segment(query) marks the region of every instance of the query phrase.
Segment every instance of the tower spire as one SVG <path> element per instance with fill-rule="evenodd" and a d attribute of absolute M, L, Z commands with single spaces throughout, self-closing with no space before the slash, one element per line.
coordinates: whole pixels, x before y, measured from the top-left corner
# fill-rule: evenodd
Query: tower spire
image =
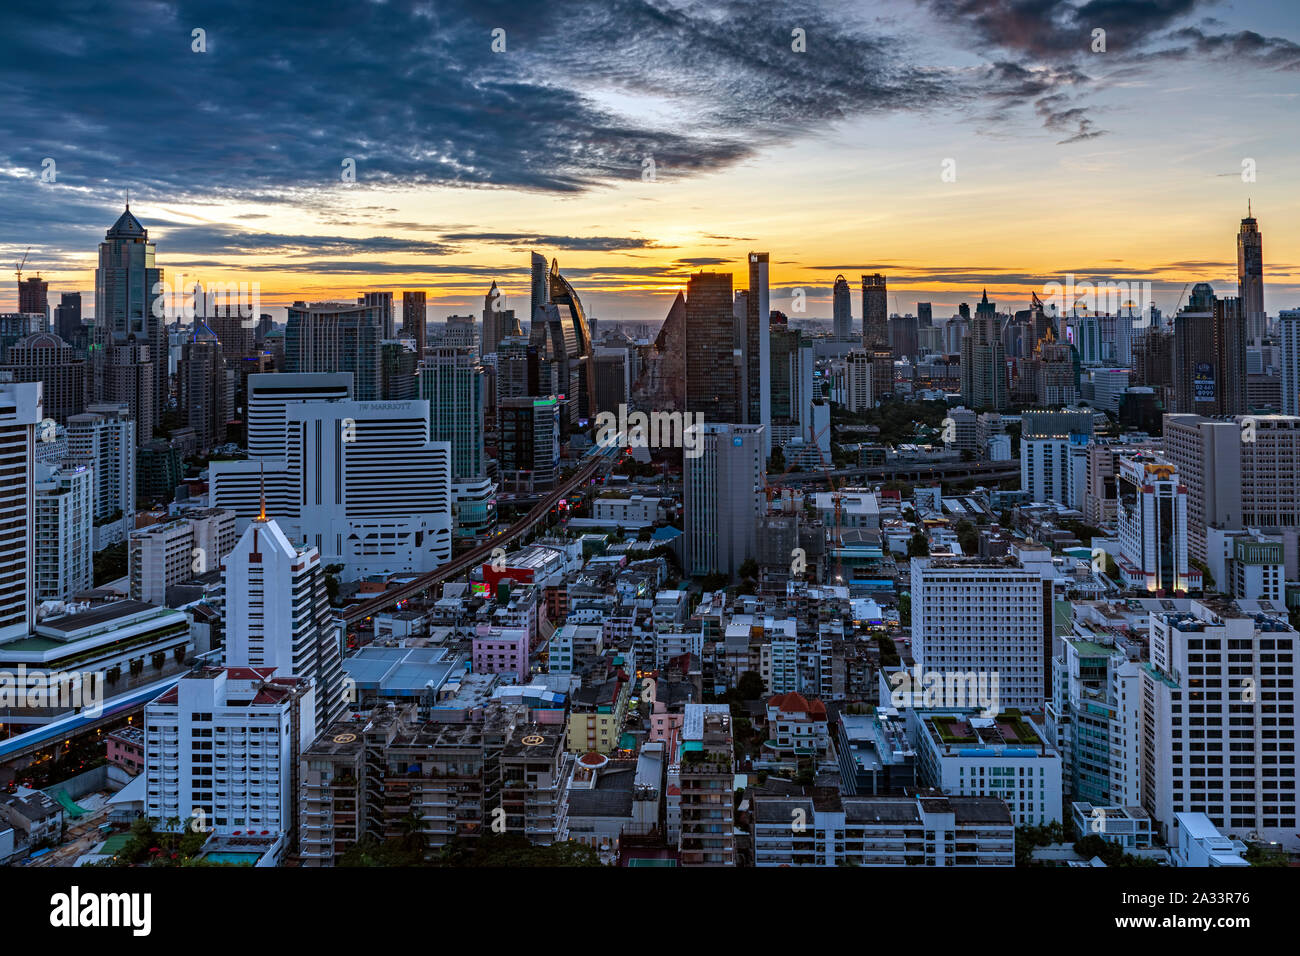
<path fill-rule="evenodd" d="M 266 509 L 265 484 L 264 462 L 260 464 L 260 511 L 258 520 L 264 522 L 267 520 Z"/>

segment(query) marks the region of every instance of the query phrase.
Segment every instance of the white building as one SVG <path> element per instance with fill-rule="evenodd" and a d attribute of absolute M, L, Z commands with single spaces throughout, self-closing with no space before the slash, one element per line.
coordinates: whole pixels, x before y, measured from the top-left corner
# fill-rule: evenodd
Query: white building
<path fill-rule="evenodd" d="M 1073 446 L 1079 443 L 1079 439 L 1067 435 L 1063 436 L 1020 438 L 1021 464 L 1021 490 L 1028 493 L 1031 501 L 1038 502 L 1054 501 L 1069 505 L 1073 494 L 1074 468 L 1071 451 Z"/>
<path fill-rule="evenodd" d="M 756 867 L 798 866 L 830 867 L 845 864 L 864 866 L 1014 866 L 1014 824 L 1004 803 L 988 797 L 930 795 L 904 796 L 845 796 L 835 808 L 815 806 L 811 798 L 758 794 L 753 801 L 753 836 Z"/>
<path fill-rule="evenodd" d="M 1117 462 L 1117 519 L 1120 553 L 1114 560 L 1127 587 L 1168 594 L 1201 588 L 1201 572 L 1190 566 L 1188 547 L 1188 493 L 1173 464 L 1160 457 L 1144 451 L 1120 457 Z"/>
<path fill-rule="evenodd" d="M 873 360 L 869 352 L 859 349 L 853 349 L 845 356 L 844 371 L 843 404 L 848 412 L 857 413 L 868 411 L 874 407 L 872 399 L 872 382 Z"/>
<path fill-rule="evenodd" d="M 93 542 L 94 476 L 90 466 L 66 463 L 57 466 L 38 465 L 35 483 L 36 528 L 34 554 L 35 601 L 70 601 L 78 593 L 93 587 L 92 546 Z"/>
<path fill-rule="evenodd" d="M 33 561 L 35 514 L 33 459 L 37 425 L 43 420 L 42 383 L 0 383 L 0 642 L 13 638 L 26 638 L 34 617 L 34 566 Z"/>
<path fill-rule="evenodd" d="M 843 528 L 856 528 L 879 529 L 881 520 L 879 501 L 875 493 L 863 488 L 848 488 L 833 492 L 817 492 L 812 495 L 818 519 L 830 527 L 836 525 L 838 509 L 838 527 Z"/>
<path fill-rule="evenodd" d="M 225 561 L 226 597 L 226 631 L 225 664 L 229 667 L 273 668 L 279 676 L 313 680 L 316 689 L 315 702 L 316 732 L 339 717 L 350 695 L 345 690 L 341 664 L 342 633 L 331 617 L 320 555 L 315 546 L 293 546 L 275 521 L 259 517 L 252 522 Z"/>
<path fill-rule="evenodd" d="M 182 826 L 190 819 L 221 834 L 242 830 L 287 832 L 294 826 L 299 754 L 310 746 L 316 730 L 314 690 L 305 682 L 275 677 L 275 668 L 208 667 L 183 677 L 175 687 L 145 707 L 146 816 L 162 821 L 178 819 Z"/>
<path fill-rule="evenodd" d="M 635 494 L 627 496 L 601 495 L 593 500 L 593 518 L 599 521 L 622 526 L 635 527 L 654 524 L 658 516 L 661 498 Z"/>
<path fill-rule="evenodd" d="M 1250 865 L 1243 855 L 1247 849 L 1243 842 L 1225 837 L 1205 813 L 1176 813 L 1178 843 L 1172 855 L 1175 867 L 1244 867 Z"/>
<path fill-rule="evenodd" d="M 1300 415 L 1300 309 L 1282 310 L 1278 313 L 1282 345 L 1281 373 L 1282 381 L 1282 414 L 1293 416 Z"/>
<path fill-rule="evenodd" d="M 1266 602 L 1242 601 L 1236 606 L 1178 599 L 1173 610 L 1152 609 L 1150 620 L 1150 664 L 1143 667 L 1143 800 L 1166 844 L 1179 843 L 1178 814 L 1203 813 L 1227 836 L 1275 841 L 1294 852 L 1300 845 L 1297 829 L 1297 719 L 1295 662 L 1300 636 L 1287 624 L 1284 610 Z"/>
<path fill-rule="evenodd" d="M 88 464 L 93 468 L 95 486 L 94 549 L 99 550 L 125 540 L 134 523 L 136 497 L 137 427 L 127 404 L 88 405 L 85 413 L 68 417 L 66 431 L 68 457 Z"/>
<path fill-rule="evenodd" d="M 1210 526 L 1206 530 L 1207 567 L 1213 579 L 1214 589 L 1235 598 L 1271 601 L 1280 605 L 1284 602 L 1285 578 L 1284 540 L 1277 536 L 1267 536 L 1253 530 L 1233 531 Z"/>
<path fill-rule="evenodd" d="M 1016 713 L 1001 713 L 994 717 L 983 717 L 954 712 L 950 714 L 908 710 L 908 721 L 916 752 L 919 777 L 928 786 L 937 787 L 952 795 L 997 797 L 1005 802 L 1016 825 L 1041 826 L 1056 821 L 1064 822 L 1061 758 L 1032 724 Z"/>
<path fill-rule="evenodd" d="M 1053 586 L 1036 567 L 1027 567 L 1014 558 L 915 558 L 911 559 L 912 649 L 915 663 L 925 673 L 985 675 L 990 681 L 996 675 L 1000 708 L 1041 709 L 1047 693 L 1049 646 L 1043 636 L 1052 619 Z"/>
<path fill-rule="evenodd" d="M 424 573 L 451 559 L 450 445 L 428 440 L 428 401 L 358 402 L 336 396 L 347 374 L 249 375 L 249 460 L 214 463 L 211 467 L 211 504 L 235 511 L 241 531 L 259 514 L 263 488 L 269 514 L 274 515 L 288 537 L 318 547 L 326 564 L 343 564 L 345 579 L 373 574 Z M 315 398 L 321 392 L 331 396 L 327 401 Z"/>
<path fill-rule="evenodd" d="M 129 593 L 133 599 L 159 605 L 165 604 L 168 588 L 220 567 L 222 559 L 234 548 L 237 538 L 235 512 L 227 510 L 194 508 L 184 511 L 174 519 L 132 532 L 128 539 Z"/>

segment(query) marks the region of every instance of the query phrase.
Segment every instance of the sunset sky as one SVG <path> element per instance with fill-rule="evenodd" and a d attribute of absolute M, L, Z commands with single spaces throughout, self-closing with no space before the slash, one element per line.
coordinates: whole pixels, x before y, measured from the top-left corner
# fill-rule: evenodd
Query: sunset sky
<path fill-rule="evenodd" d="M 83 2 L 50 17 L 41 6 L 6 12 L 0 119 L 0 261 L 7 265 L 0 310 L 16 309 L 13 264 L 31 247 L 25 272 L 49 279 L 51 306 L 62 291 L 92 292 L 96 248 L 128 194 L 169 278 L 260 282 L 263 305 L 352 296 L 370 289 L 428 289 L 433 319 L 478 309 L 494 278 L 524 315 L 529 250 L 553 257 L 600 319 L 659 320 L 693 269 L 732 270 L 743 287 L 746 251 L 771 253 L 774 308 L 789 310 L 788 289 L 806 289 L 809 316 L 830 316 L 829 290 L 836 273 L 848 275 L 859 317 L 858 275 L 884 271 L 901 313 L 929 299 L 938 318 L 987 289 L 1005 308 L 1024 308 L 1030 291 L 1072 272 L 1081 278 L 1151 280 L 1157 305 L 1172 310 L 1186 282 L 1209 281 L 1223 294 L 1236 294 L 1235 233 L 1250 197 L 1263 234 L 1267 311 L 1300 307 L 1300 25 L 1291 2 L 1167 0 L 894 0 L 877 3 L 496 2 L 400 3 L 121 3 Z M 1091 52 L 1093 29 L 1106 30 L 1106 52 Z M 355 159 L 356 183 L 341 182 L 342 162 Z M 40 181 L 44 158 L 54 159 L 56 182 Z M 493 53 L 493 29 L 505 29 L 505 52 Z M 791 50 L 795 27 L 805 32 L 806 53 Z M 205 30 L 206 52 L 193 52 L 193 29 Z M 940 178 L 946 159 L 955 160 L 955 182 Z M 1246 159 L 1254 161 L 1256 182 L 1241 180 Z"/>

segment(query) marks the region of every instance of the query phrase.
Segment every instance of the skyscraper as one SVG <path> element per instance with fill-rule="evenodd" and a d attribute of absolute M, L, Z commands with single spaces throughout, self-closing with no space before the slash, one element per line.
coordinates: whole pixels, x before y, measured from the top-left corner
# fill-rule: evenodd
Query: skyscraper
<path fill-rule="evenodd" d="M 54 331 L 66 342 L 76 348 L 84 348 L 85 333 L 82 322 L 81 292 L 68 293 L 61 293 L 61 300 L 55 311 Z"/>
<path fill-rule="evenodd" d="M 23 338 L 8 347 L 6 364 L 0 366 L 0 372 L 8 373 L 15 382 L 41 382 L 44 386 L 42 396 L 46 418 L 65 425 L 68 416 L 80 413 L 84 406 L 85 379 L 85 362 L 74 357 L 74 351 L 71 345 L 52 332 L 40 332 Z"/>
<path fill-rule="evenodd" d="M 228 404 L 227 377 L 220 344 L 215 336 L 205 330 L 197 330 L 182 346 L 177 368 L 179 406 L 188 427 L 194 429 L 197 450 L 204 454 L 212 448 L 226 441 L 227 422 L 232 410 Z"/>
<path fill-rule="evenodd" d="M 869 350 L 876 348 L 888 348 L 889 342 L 887 323 L 887 295 L 886 278 L 881 273 L 861 276 L 862 290 L 863 331 L 862 345 Z"/>
<path fill-rule="evenodd" d="M 1246 334 L 1249 342 L 1259 344 L 1267 334 L 1267 317 L 1264 307 L 1263 294 L 1262 235 L 1248 203 L 1248 216 L 1242 219 L 1237 237 L 1238 293 L 1246 325 Z"/>
<path fill-rule="evenodd" d="M 33 558 L 35 524 L 34 451 L 37 424 L 43 419 L 40 383 L 0 383 L 0 642 L 27 637 L 34 618 L 34 569 Z"/>
<path fill-rule="evenodd" d="M 70 458 L 90 464 L 94 472 L 94 494 L 95 550 L 126 540 L 127 532 L 135 527 L 137 452 L 137 424 L 126 404 L 91 404 L 83 414 L 69 416 L 67 424 L 68 454 Z"/>
<path fill-rule="evenodd" d="M 19 312 L 41 316 L 40 330 L 45 331 L 48 326 L 48 282 L 37 276 L 19 282 Z"/>
<path fill-rule="evenodd" d="M 749 269 L 749 284 L 746 304 L 744 346 L 745 392 L 745 423 L 767 425 L 764 435 L 765 441 L 771 442 L 771 408 L 770 399 L 771 363 L 770 344 L 769 257 L 768 253 L 750 253 L 748 257 Z M 765 454 L 770 454 L 770 447 L 765 449 Z"/>
<path fill-rule="evenodd" d="M 917 311 L 918 327 L 923 329 L 933 327 L 932 304 L 928 302 L 917 302 Z"/>
<path fill-rule="evenodd" d="M 514 311 L 504 309 L 505 298 L 494 280 L 484 299 L 484 307 L 482 313 L 482 329 L 480 350 L 482 355 L 495 353 L 499 344 L 503 338 L 522 335 L 522 329 Z"/>
<path fill-rule="evenodd" d="M 530 307 L 528 317 L 530 324 L 535 321 L 538 309 L 550 302 L 547 274 L 547 263 L 544 256 L 535 252 L 530 257 L 531 266 L 530 275 Z"/>
<path fill-rule="evenodd" d="M 1173 366 L 1173 411 L 1180 413 L 1193 413 L 1222 416 L 1246 413 L 1246 325 L 1239 298 L 1216 298 L 1209 283 L 1197 283 L 1187 306 L 1174 317 Z"/>
<path fill-rule="evenodd" d="M 833 336 L 836 341 L 844 342 L 852 339 L 851 290 L 845 277 L 841 274 L 836 277 L 833 289 Z"/>
<path fill-rule="evenodd" d="M 34 569 L 35 601 L 71 601 L 78 594 L 91 588 L 93 584 L 92 548 L 93 504 L 93 471 L 87 464 L 64 463 L 60 465 L 38 465 L 35 481 L 36 500 L 35 504 L 36 524 L 41 532 L 35 536 Z"/>
<path fill-rule="evenodd" d="M 1300 415 L 1300 309 L 1279 311 L 1279 321 L 1282 345 L 1281 371 L 1282 413 L 1289 415 Z"/>
<path fill-rule="evenodd" d="M 137 442 L 148 441 L 166 406 L 169 389 L 165 319 L 160 299 L 163 271 L 155 265 L 156 249 L 146 230 L 130 212 L 128 206 L 101 242 L 95 280 L 95 314 L 90 346 L 93 401 L 130 404 L 137 421 Z"/>
<path fill-rule="evenodd" d="M 352 372 L 354 396 L 360 401 L 373 401 L 382 399 L 383 372 L 381 343 L 384 338 L 385 309 L 380 299 L 356 304 L 324 302 L 314 303 L 296 302 L 289 308 L 285 337 L 285 371 L 292 374 Z M 387 318 L 391 321 L 391 300 Z"/>
<path fill-rule="evenodd" d="M 961 379 L 963 404 L 978 411 L 1002 411 L 1008 406 L 1008 391 L 1005 352 L 997 326 L 997 318 L 994 304 L 989 302 L 985 291 L 975 317 L 971 321 L 969 334 L 961 342 Z"/>
<path fill-rule="evenodd" d="M 343 685 L 341 630 L 331 619 L 321 555 L 316 547 L 292 544 L 277 522 L 262 512 L 252 521 L 224 562 L 226 585 L 226 634 L 225 663 L 227 667 L 275 668 L 277 677 L 294 677 L 316 683 L 316 733 L 338 717 L 346 704 Z"/>
<path fill-rule="evenodd" d="M 403 295 L 403 332 L 405 336 L 415 338 L 417 360 L 423 356 L 426 343 L 427 312 L 426 291 L 405 291 Z"/>
<path fill-rule="evenodd" d="M 453 480 L 466 480 L 486 475 L 484 452 L 484 399 L 485 373 L 469 348 L 435 347 L 422 363 L 418 371 L 419 397 L 430 404 L 430 441 L 449 443 L 451 448 L 451 466 Z"/>
<path fill-rule="evenodd" d="M 704 421 L 712 423 L 743 423 L 746 409 L 741 389 L 743 369 L 736 366 L 733 333 L 732 275 L 728 273 L 700 272 L 691 275 L 688 281 L 686 304 L 685 354 L 686 411 L 704 414 Z"/>
<path fill-rule="evenodd" d="M 757 559 L 757 527 L 765 503 L 766 463 L 763 427 L 759 425 L 714 424 L 707 422 L 701 429 L 702 451 L 698 456 L 684 458 L 684 517 L 687 573 L 701 575 L 710 573 L 737 574 L 741 565 L 749 558 Z"/>

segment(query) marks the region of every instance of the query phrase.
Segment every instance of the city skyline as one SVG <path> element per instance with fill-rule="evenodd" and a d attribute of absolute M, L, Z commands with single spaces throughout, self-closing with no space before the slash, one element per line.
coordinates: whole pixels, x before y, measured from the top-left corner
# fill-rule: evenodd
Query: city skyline
<path fill-rule="evenodd" d="M 129 195 L 169 277 L 260 282 L 262 301 L 280 320 L 291 301 L 341 299 L 380 289 L 428 291 L 431 318 L 473 312 L 493 280 L 522 315 L 529 249 L 557 259 L 597 318 L 658 321 L 695 270 L 729 270 L 742 289 L 748 251 L 771 252 L 771 308 L 829 320 L 835 275 L 886 274 L 892 314 L 929 300 L 942 318 L 983 290 L 1008 311 L 1063 277 L 1151 281 L 1157 306 L 1170 312 L 1186 284 L 1207 280 L 1223 295 L 1236 285 L 1235 233 L 1250 201 L 1264 237 L 1264 304 L 1270 315 L 1300 304 L 1297 162 L 1285 139 L 1288 103 L 1299 93 L 1300 49 L 1284 13 L 1260 2 L 1136 4 L 1123 11 L 1054 1 L 1016 7 L 934 0 L 883 4 L 874 17 L 850 5 L 765 7 L 558 4 L 551 11 L 495 2 L 432 12 L 417 5 L 346 17 L 304 9 L 294 21 L 254 8 L 221 13 L 181 4 L 145 20 L 114 9 L 118 29 L 94 41 L 76 12 L 52 24 L 15 13 L 7 80 L 22 86 L 34 61 L 58 65 L 40 80 L 42 95 L 4 118 L 11 144 L 0 166 L 4 256 L 49 281 L 51 293 L 92 290 L 95 247 Z M 157 77 L 129 87 L 114 80 L 113 62 L 148 55 Z M 420 68 L 392 69 L 394 39 Z M 1092 19 L 1106 32 L 1106 52 L 1093 52 Z M 805 313 L 793 309 L 792 289 L 804 289 Z M 245 72 L 213 69 L 231 61 L 255 65 Z M 0 310 L 18 307 L 6 282 Z M 401 108 L 374 110 L 369 98 Z"/>

